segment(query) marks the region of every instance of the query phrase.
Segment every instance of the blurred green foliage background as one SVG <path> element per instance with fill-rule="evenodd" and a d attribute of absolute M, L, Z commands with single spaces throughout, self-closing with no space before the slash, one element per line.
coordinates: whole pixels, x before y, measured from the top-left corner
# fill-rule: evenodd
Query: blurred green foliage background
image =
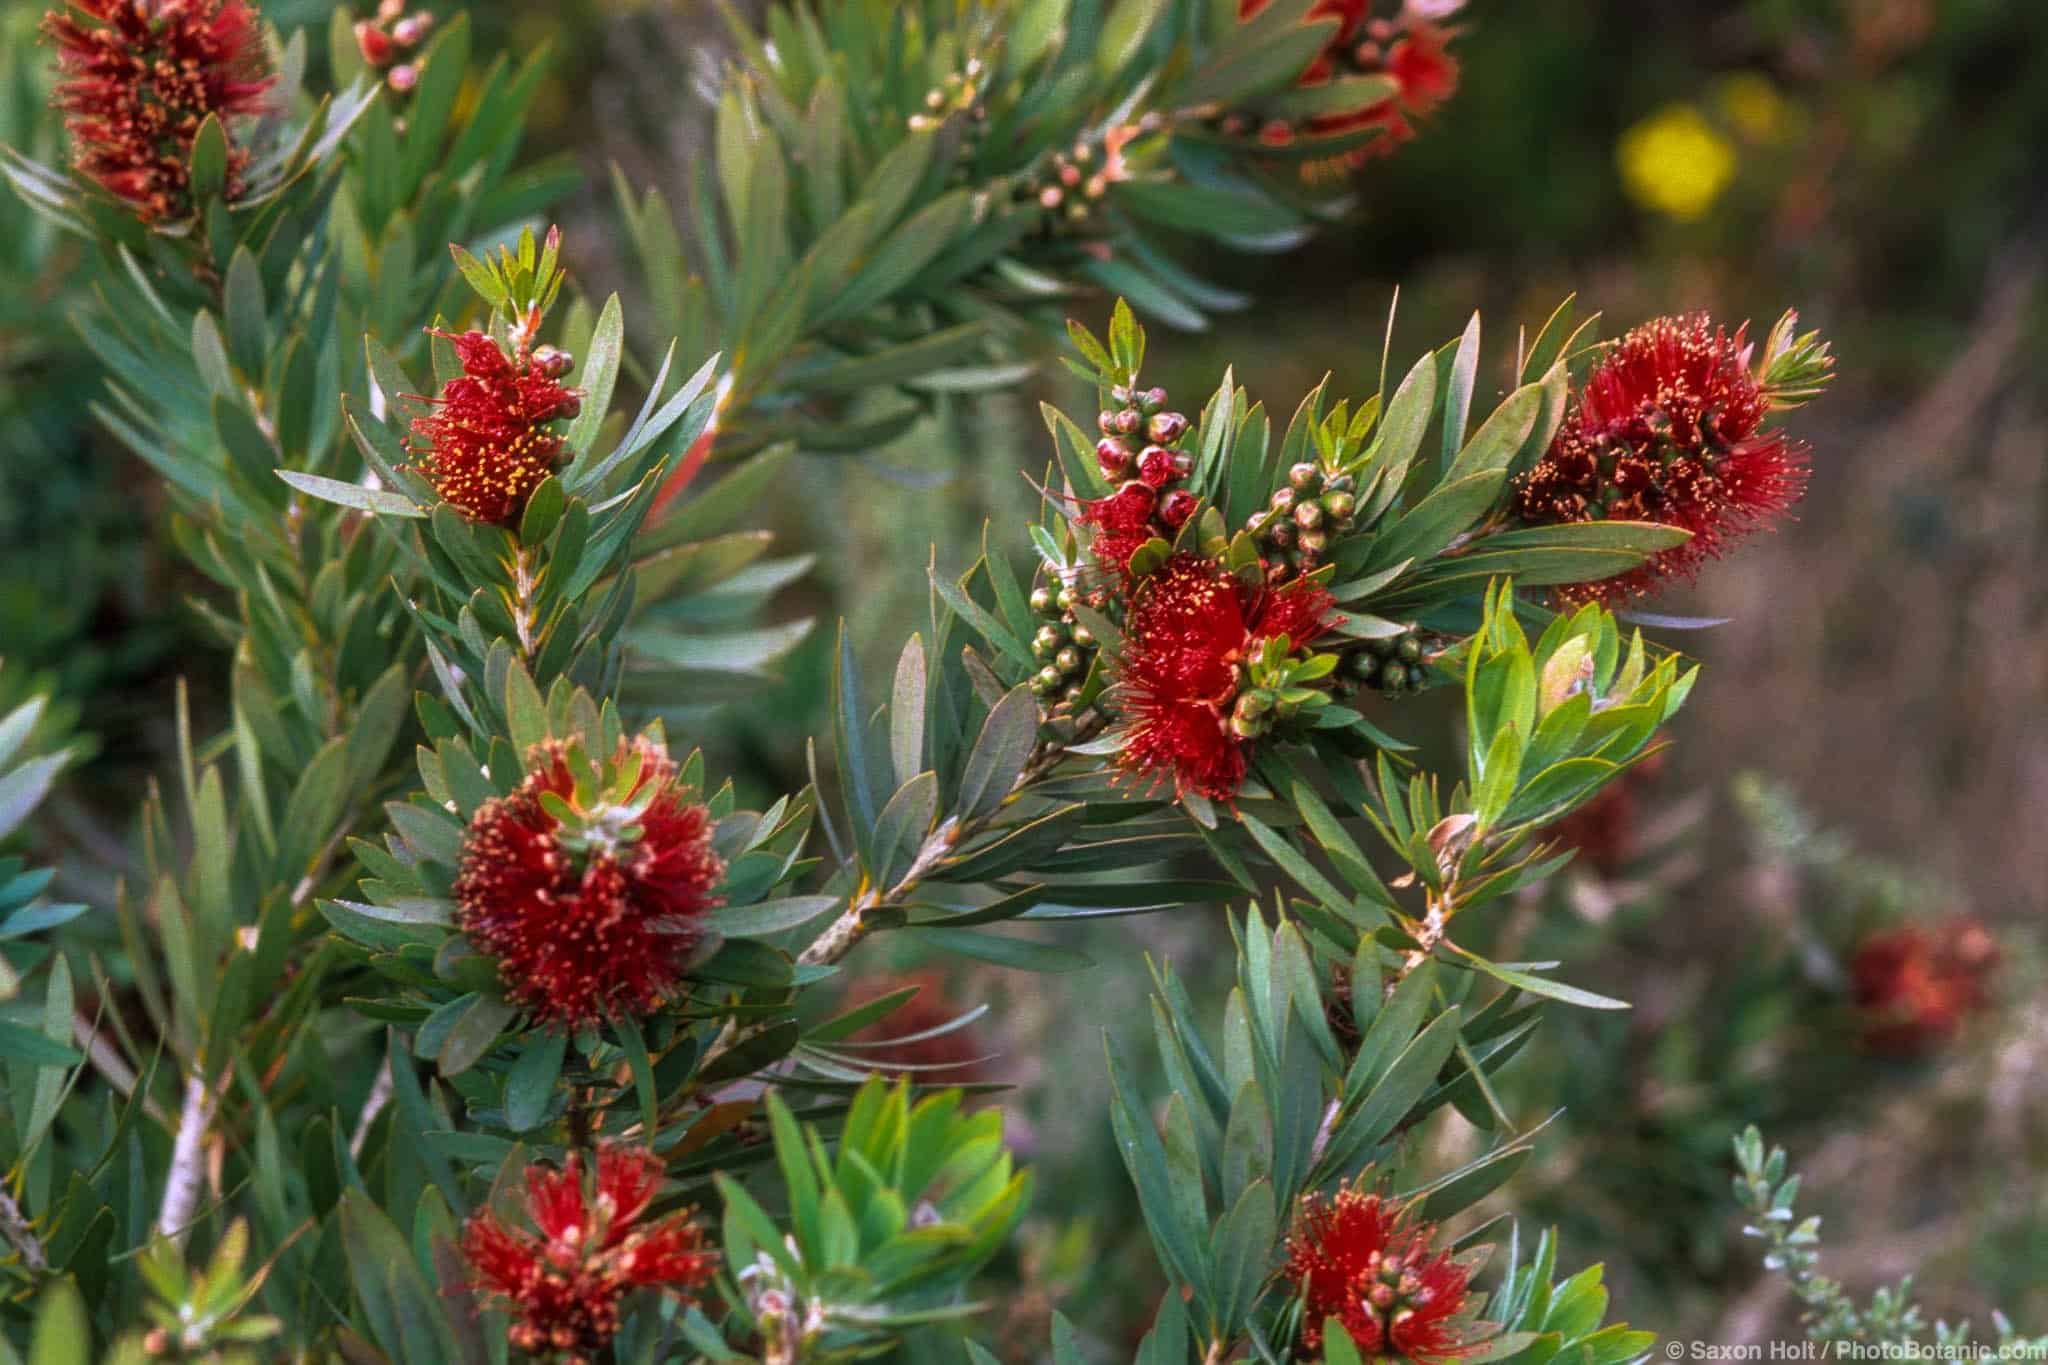
<path fill-rule="evenodd" d="M 1282 414 L 1327 371 L 1340 392 L 1370 390 L 1395 286 L 1397 355 L 1444 341 L 1482 309 L 1495 388 L 1505 388 L 1516 337 L 1573 290 L 1617 331 L 1654 313 L 1696 308 L 1766 322 L 1788 303 L 1834 338 L 1842 380 L 1791 425 L 1815 445 L 1815 484 L 1797 525 L 1754 544 L 1657 608 L 1731 620 L 1677 640 L 1708 664 L 1661 779 L 1643 796 L 1628 869 L 1572 873 L 1551 897 L 1515 907 L 1498 932 L 1638 1002 L 1629 1017 L 1566 1020 L 1521 1079 L 1525 1122 L 1561 1093 L 1571 1107 L 1512 1196 L 1526 1214 L 1562 1221 L 1569 1261 L 1607 1257 L 1621 1310 L 1666 1334 L 1736 1342 L 1781 1331 L 1791 1310 L 1755 1273 L 1726 1200 L 1727 1136 L 1752 1118 L 1791 1148 L 1828 1223 L 1831 1272 L 1865 1288 L 1919 1266 L 1929 1309 L 1956 1317 L 2000 1306 L 2037 1331 L 2048 1317 L 2048 1014 L 2040 1003 L 2041 919 L 2048 897 L 2048 471 L 2042 271 L 2048 224 L 2048 6 L 1999 0 L 1474 0 L 1462 16 L 1460 93 L 1400 156 L 1368 166 L 1355 219 L 1293 255 L 1210 259 L 1207 271 L 1255 301 L 1198 337 L 1154 330 L 1155 380 L 1192 410 L 1225 367 Z M 64 317 L 91 279 L 78 250 L 0 201 L 0 646 L 13 676 L 54 675 L 98 752 L 76 769 L 38 836 L 75 896 L 102 901 L 121 863 L 135 796 L 169 751 L 172 679 L 188 676 L 201 711 L 222 691 L 224 663 L 196 623 L 150 477 L 91 424 L 96 373 Z M 1099 1026 L 1131 1030 L 1147 950 L 1198 974 L 1223 927 L 1213 908 L 1096 931 L 1094 972 L 1075 978 L 974 977 L 946 987 L 963 1004 L 989 999 L 987 1075 L 1016 1083 L 1026 1157 L 1052 1169 L 1010 1272 L 1016 1341 L 1038 1342 L 1051 1304 L 1103 1323 L 1145 1272 L 1099 1100 Z M 770 512 L 786 545 L 818 556 L 786 612 L 844 618 L 880 669 L 925 612 L 927 546 L 957 571 L 987 518 L 1005 535 L 1037 497 L 1019 474 L 1046 459 L 1036 400 L 1086 401 L 1050 366 L 1034 392 L 960 408 L 888 449 L 810 462 Z M 476 13 L 480 46 L 552 44 L 559 56 L 535 122 L 534 153 L 569 152 L 586 167 L 586 190 L 559 210 L 587 293 L 633 286 L 606 186 L 614 163 L 635 183 L 677 183 L 699 140 L 723 48 L 707 0 L 494 0 Z M 1845 1018 L 1842 959 L 1873 924 L 1958 911 L 1980 915 L 2007 944 L 1998 1007 L 1954 1045 L 1917 1064 L 1865 1059 Z M 702 742 L 748 789 L 801 786 L 802 739 L 821 728 L 825 630 Z M 49 155 L 54 134 L 32 31 L 41 3 L 0 2 L 0 140 Z M 268 0 L 279 25 L 323 21 L 333 0 Z M 1099 327 L 1107 300 L 1077 299 L 1075 312 Z"/>

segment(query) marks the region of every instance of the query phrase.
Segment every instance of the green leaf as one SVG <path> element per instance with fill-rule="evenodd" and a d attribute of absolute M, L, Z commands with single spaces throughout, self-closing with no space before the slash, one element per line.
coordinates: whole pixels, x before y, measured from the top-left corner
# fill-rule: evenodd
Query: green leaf
<path fill-rule="evenodd" d="M 891 756 L 897 782 L 906 782 L 923 769 L 927 675 L 926 657 L 921 635 L 913 634 L 899 657 L 893 685 L 890 713 Z"/>
<path fill-rule="evenodd" d="M 449 1030 L 435 1058 L 443 1076 L 456 1076 L 471 1067 L 488 1051 L 519 1011 L 516 1007 L 504 1000 L 480 996 L 461 1015 Z"/>
<path fill-rule="evenodd" d="M 921 926 L 904 931 L 907 935 L 937 950 L 1018 970 L 1047 973 L 1065 973 L 1093 967 L 1093 960 L 1080 951 L 1055 944 L 959 928 Z"/>
<path fill-rule="evenodd" d="M 93 1357 L 91 1328 L 84 1303 L 75 1281 L 68 1275 L 41 1291 L 27 1365 L 91 1365 Z"/>
<path fill-rule="evenodd" d="M 295 471 L 279 469 L 275 471 L 279 478 L 296 489 L 322 501 L 379 515 L 415 518 L 427 517 L 428 511 L 403 494 Z"/>
<path fill-rule="evenodd" d="M 843 903 L 843 898 L 827 895 L 811 895 L 765 901 L 750 905 L 725 907 L 708 912 L 703 918 L 704 925 L 728 938 L 764 938 L 810 923 Z"/>
<path fill-rule="evenodd" d="M 1461 337 L 1450 366 L 1444 398 L 1443 431 L 1443 463 L 1447 470 L 1447 478 L 1456 477 L 1459 451 L 1463 445 L 1473 390 L 1476 381 L 1481 339 L 1481 318 L 1476 311 L 1471 317 Z"/>
<path fill-rule="evenodd" d="M 578 378 L 583 394 L 581 411 L 564 433 L 565 446 L 572 452 L 579 454 L 591 446 L 609 410 L 623 354 L 624 340 L 623 312 L 618 296 L 614 294 L 607 299 L 596 325 Z"/>
<path fill-rule="evenodd" d="M 1631 1008 L 1629 1002 L 1597 994 L 1498 964 L 1451 944 L 1447 944 L 1459 957 L 1487 975 L 1532 994 L 1585 1008 L 1605 1010 L 1622 1010 Z"/>
<path fill-rule="evenodd" d="M 1096 66 L 1101 75 L 1108 76 L 1121 70 L 1136 58 L 1156 24 L 1169 8 L 1168 0 L 1119 0 L 1115 8 L 1104 22 L 1095 51 Z"/>
<path fill-rule="evenodd" d="M 544 1117 L 559 1078 L 568 1042 L 568 1034 L 561 1032 L 547 1032 L 529 1038 L 507 1078 L 504 1107 L 507 1128 L 515 1132 L 525 1132 L 537 1127 Z"/>
<path fill-rule="evenodd" d="M 956 814 L 963 822 L 978 819 L 995 811 L 1010 794 L 1025 768 L 1036 745 L 1039 722 L 1038 704 L 1026 685 L 1019 685 L 1006 694 L 992 709 L 965 764 Z"/>

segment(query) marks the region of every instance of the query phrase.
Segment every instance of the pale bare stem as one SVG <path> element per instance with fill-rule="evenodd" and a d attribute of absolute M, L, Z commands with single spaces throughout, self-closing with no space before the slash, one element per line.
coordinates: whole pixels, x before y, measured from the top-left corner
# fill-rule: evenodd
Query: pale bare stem
<path fill-rule="evenodd" d="M 1428 891 L 1425 915 L 1414 936 L 1418 946 L 1406 953 L 1399 969 L 1386 983 L 1385 995 L 1390 998 L 1396 987 L 1433 955 L 1434 951 L 1444 940 L 1449 919 L 1456 909 L 1456 883 L 1452 882 L 1441 891 Z"/>
<path fill-rule="evenodd" d="M 203 1074 L 196 1068 L 187 1077 L 169 1171 L 157 1221 L 159 1233 L 181 1244 L 196 1209 L 205 1158 L 207 1132 L 218 1096 L 206 1083 Z M 291 904 L 295 909 L 312 896 L 346 830 L 338 830 L 316 857 L 313 866 L 292 891 Z"/>
<path fill-rule="evenodd" d="M 214 1097 L 202 1074 L 196 1070 L 187 1077 L 168 1177 L 157 1221 L 157 1232 L 181 1245 L 197 1208 L 200 1189 L 205 1138 L 212 1114 Z"/>
<path fill-rule="evenodd" d="M 534 632 L 537 624 L 533 598 L 539 582 L 534 568 L 538 551 L 532 547 L 522 547 L 514 554 L 513 567 L 515 600 L 510 613 L 517 633 L 522 657 L 532 658 L 536 645 Z"/>
<path fill-rule="evenodd" d="M 380 1069 L 366 1098 L 350 1140 L 349 1149 L 352 1158 L 359 1158 L 375 1121 L 392 1099 L 394 1082 L 388 1059 Z"/>
<path fill-rule="evenodd" d="M 19 1256 L 23 1267 L 32 1272 L 40 1273 L 49 1270 L 47 1255 L 31 1224 L 23 1214 L 13 1197 L 4 1187 L 0 1187 L 0 1234 Z"/>

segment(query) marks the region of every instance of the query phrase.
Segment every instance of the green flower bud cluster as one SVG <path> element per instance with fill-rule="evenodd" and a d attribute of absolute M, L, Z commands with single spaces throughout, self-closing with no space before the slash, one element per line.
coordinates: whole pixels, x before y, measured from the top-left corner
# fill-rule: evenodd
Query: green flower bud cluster
<path fill-rule="evenodd" d="M 1420 693 L 1428 689 L 1430 682 L 1423 644 L 1417 631 L 1409 631 L 1399 636 L 1368 641 L 1363 650 L 1350 656 L 1347 662 L 1347 671 L 1353 680 L 1363 686 L 1376 688 L 1389 698 Z"/>
<path fill-rule="evenodd" d="M 1075 617 L 1074 609 L 1083 600 L 1076 588 L 1039 586 L 1033 590 L 1029 600 L 1032 611 L 1043 621 L 1031 640 L 1032 654 L 1041 666 L 1031 680 L 1030 687 L 1048 716 L 1072 707 L 1080 700 L 1082 689 L 1099 648 L 1094 634 Z"/>
<path fill-rule="evenodd" d="M 1297 572 L 1311 571 L 1324 561 L 1333 539 L 1356 529 L 1356 482 L 1349 474 L 1332 474 L 1307 461 L 1291 467 L 1286 485 L 1274 492 L 1268 507 L 1250 516 L 1244 529 L 1256 539 L 1269 562 L 1278 562 Z"/>

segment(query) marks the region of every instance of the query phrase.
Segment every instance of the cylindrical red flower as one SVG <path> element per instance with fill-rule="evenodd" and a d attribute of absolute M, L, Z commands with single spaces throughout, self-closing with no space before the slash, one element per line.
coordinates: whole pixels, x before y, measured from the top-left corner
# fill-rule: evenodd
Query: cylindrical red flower
<path fill-rule="evenodd" d="M 700 932 L 702 913 L 722 903 L 714 891 L 724 876 L 724 864 L 712 847 L 710 813 L 677 783 L 676 767 L 659 744 L 642 737 L 626 747 L 612 765 L 617 770 L 639 763 L 631 788 L 614 799 L 579 804 L 578 776 L 588 793 L 593 765 L 558 742 L 540 746 L 530 758 L 528 774 L 514 793 L 479 806 L 464 838 L 454 890 L 460 927 L 478 949 L 496 959 L 509 997 L 542 1022 L 574 1030 L 608 1015 L 650 1013 L 675 993 Z"/>
<path fill-rule="evenodd" d="M 620 1302 L 632 1290 L 654 1286 L 686 1293 L 711 1281 L 719 1256 L 686 1212 L 648 1221 L 644 1216 L 662 1178 L 662 1163 L 647 1150 L 614 1145 L 598 1150 L 594 1190 L 586 1192 L 580 1158 L 572 1153 L 561 1171 L 533 1165 L 526 1172 L 526 1210 L 535 1230 L 509 1225 L 488 1208 L 473 1215 L 465 1227 L 463 1248 L 472 1270 L 472 1287 L 498 1302 L 516 1317 L 507 1337 L 514 1348 L 571 1365 L 586 1361 L 609 1345 L 620 1327 Z"/>
<path fill-rule="evenodd" d="M 1117 678 L 1119 707 L 1129 726 L 1118 762 L 1128 772 L 1159 783 L 1171 777 L 1178 790 L 1220 800 L 1232 799 L 1247 773 L 1247 742 L 1232 727 L 1233 709 L 1248 680 L 1244 666 L 1258 641 L 1285 635 L 1296 649 L 1308 645 L 1331 626 L 1331 596 L 1318 585 L 1299 579 L 1279 587 L 1253 586 L 1214 562 L 1183 551 L 1135 586 Z"/>
<path fill-rule="evenodd" d="M 60 76 L 55 103 L 65 114 L 77 167 L 151 223 L 182 218 L 191 211 L 189 164 L 196 135 L 210 113 L 226 121 L 261 112 L 273 78 L 266 73 L 257 16 L 245 0 L 71 0 L 66 8 L 46 14 L 42 30 L 57 47 Z M 249 153 L 230 140 L 226 197 L 237 198 Z"/>
<path fill-rule="evenodd" d="M 1311 1354 L 1322 1351 L 1325 1319 L 1336 1317 L 1365 1356 L 1401 1357 L 1426 1365 L 1471 1354 L 1480 1343 L 1468 1341 L 1467 1307 L 1470 1270 L 1447 1251 L 1432 1248 L 1435 1226 L 1411 1220 L 1409 1208 L 1346 1184 L 1332 1197 L 1304 1195 L 1288 1238 L 1284 1274 L 1304 1301 L 1302 1347 Z"/>
<path fill-rule="evenodd" d="M 1304 172 L 1311 177 L 1359 165 L 1375 156 L 1388 155 L 1415 136 L 1411 119 L 1431 114 L 1457 90 L 1460 66 L 1448 48 L 1454 32 L 1429 21 L 1424 15 L 1406 7 L 1393 19 L 1372 19 L 1370 0 L 1318 0 L 1307 15 L 1308 22 L 1337 21 L 1328 42 L 1298 77 L 1296 85 L 1309 90 L 1349 76 L 1385 75 L 1398 87 L 1394 95 L 1349 109 L 1326 110 L 1296 124 L 1277 119 L 1261 129 L 1262 139 L 1277 147 L 1291 143 L 1298 132 L 1329 137 L 1377 127 L 1380 135 L 1330 161 L 1305 163 Z M 1238 0 L 1239 20 L 1253 19 L 1267 8 L 1271 0 Z"/>
<path fill-rule="evenodd" d="M 1657 554 L 1627 574 L 1557 590 L 1562 601 L 1622 601 L 1649 593 L 1673 575 L 1689 578 L 1736 540 L 1785 513 L 1804 494 L 1809 474 L 1808 447 L 1765 425 L 1771 398 L 1751 372 L 1745 326 L 1730 334 L 1703 315 L 1656 319 L 1629 332 L 1591 372 L 1543 459 L 1518 481 L 1517 512 L 1529 524 L 1555 524 L 1605 520 L 1647 521 L 1687 530 L 1690 541 Z"/>
<path fill-rule="evenodd" d="M 1853 995 L 1861 1014 L 1864 1043 L 1874 1051 L 1898 1054 L 1920 1053 L 1956 1037 L 1969 1016 L 1989 1003 L 1989 980 L 2001 957 L 1998 944 L 1988 929 L 1972 916 L 1958 915 L 1936 925 L 1908 925 L 1869 937 L 1856 950 L 1850 966 Z"/>
<path fill-rule="evenodd" d="M 448 381 L 431 410 L 413 420 L 407 447 L 418 457 L 418 465 L 442 499 L 476 521 L 508 523 L 521 513 L 529 496 L 555 469 L 563 453 L 563 440 L 549 424 L 580 412 L 581 393 L 560 383 L 558 367 L 533 355 L 508 356 L 487 333 L 472 331 L 458 334 L 436 332 L 452 343 L 464 374 Z"/>

